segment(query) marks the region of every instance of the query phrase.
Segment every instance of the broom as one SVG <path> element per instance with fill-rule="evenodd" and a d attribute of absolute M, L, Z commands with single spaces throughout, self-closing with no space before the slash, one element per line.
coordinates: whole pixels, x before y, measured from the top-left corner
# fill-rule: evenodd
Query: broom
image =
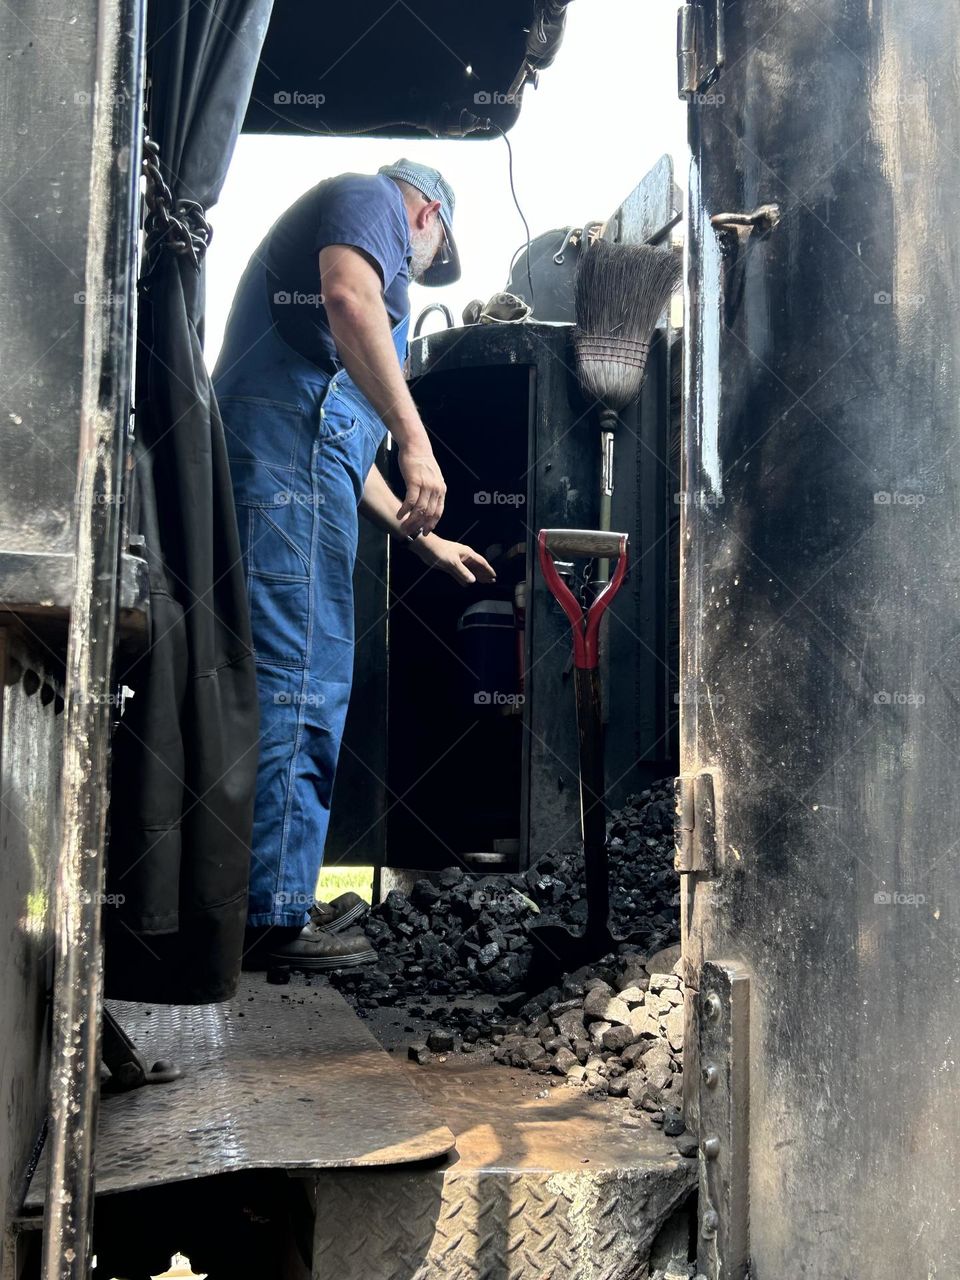
<path fill-rule="evenodd" d="M 681 262 L 672 249 L 645 245 L 615 245 L 599 239 L 580 257 L 575 282 L 576 327 L 573 332 L 579 379 L 585 393 L 600 403 L 601 475 L 600 530 L 611 529 L 614 436 L 621 412 L 639 396 L 655 327 L 680 279 Z M 598 583 L 609 581 L 609 560 L 598 561 Z"/>

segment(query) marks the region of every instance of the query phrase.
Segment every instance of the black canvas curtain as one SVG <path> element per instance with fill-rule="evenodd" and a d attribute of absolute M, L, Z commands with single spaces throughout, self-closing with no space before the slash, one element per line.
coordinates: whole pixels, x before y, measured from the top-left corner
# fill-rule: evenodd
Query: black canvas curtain
<path fill-rule="evenodd" d="M 222 424 L 202 355 L 204 214 L 219 196 L 247 104 L 273 0 L 154 0 L 148 11 L 148 128 L 177 214 L 195 229 L 200 262 L 159 240 L 149 252 L 141 275 L 136 412 L 136 481 L 150 574 L 149 648 L 120 666 L 120 679 L 132 689 L 114 739 L 107 905 L 105 911 L 107 995 L 122 998 L 183 1003 L 224 1000 L 233 994 L 239 974 L 245 916 L 258 736 L 256 687 L 246 598 Z"/>

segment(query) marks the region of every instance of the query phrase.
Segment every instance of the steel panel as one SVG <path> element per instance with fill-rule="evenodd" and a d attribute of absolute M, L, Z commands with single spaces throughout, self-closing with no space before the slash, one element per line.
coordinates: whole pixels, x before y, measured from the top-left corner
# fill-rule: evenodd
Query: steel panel
<path fill-rule="evenodd" d="M 753 1280 L 800 1276 L 925 1280 L 957 1275 L 960 1095 L 954 1038 L 960 1021 L 956 753 L 960 680 L 960 456 L 958 452 L 960 120 L 956 107 L 960 10 L 943 0 L 913 7 L 860 0 L 745 0 L 725 7 L 726 69 L 691 101 L 685 506 L 683 540 L 682 772 L 715 774 L 718 875 L 692 874 L 683 911 L 688 962 L 723 959 L 741 964 L 750 978 L 750 1246 Z M 718 214 L 747 214 L 770 202 L 781 207 L 777 226 L 719 230 L 710 221 Z"/>
<path fill-rule="evenodd" d="M 627 1128 L 614 1105 L 562 1087 L 531 1096 L 500 1066 L 452 1058 L 409 1071 L 418 1090 L 442 1113 L 457 1136 L 458 1162 L 444 1166 L 332 1172 L 317 1175 L 314 1274 L 317 1280 L 557 1280 L 631 1280 L 646 1273 L 651 1246 L 669 1215 L 692 1195 L 697 1163 L 678 1155 L 672 1142 L 646 1118 Z M 349 1219 L 365 1223 L 363 1232 L 345 1232 L 341 1225 Z"/>
<path fill-rule="evenodd" d="M 0 147 L 0 268 L 5 282 L 7 303 L 0 311 L 0 461 L 0 611 L 45 613 L 64 621 L 72 599 L 75 500 L 79 446 L 83 325 L 88 304 L 85 288 L 95 69 L 96 5 L 90 0 L 75 7 L 69 21 L 41 0 L 24 0 L 15 7 L 0 6 L 0 43 L 6 51 L 2 99 L 4 126 Z M 122 555 L 121 594 L 124 627 L 142 628 L 147 590 L 145 562 Z M 102 305 L 116 305 L 109 296 Z"/>
<path fill-rule="evenodd" d="M 172 1060 L 183 1072 L 178 1080 L 102 1097 L 97 1144 L 96 1193 L 102 1195 L 245 1169 L 312 1169 L 386 1165 L 443 1156 L 455 1141 L 439 1116 L 420 1097 L 338 994 L 325 984 L 274 986 L 251 974 L 232 1002 L 200 1006 L 151 1006 L 109 1001 L 110 1007 L 149 1065 L 158 1059 Z M 42 1157 L 26 1198 L 28 1209 L 42 1207 L 47 1163 Z"/>
<path fill-rule="evenodd" d="M 55 663 L 48 671 L 35 647 L 30 649 L 8 628 L 0 628 L 0 664 L 2 703 L 0 722 L 0 845 L 4 868 L 0 910 L 0 1097 L 5 1121 L 0 1129 L 0 1202 L 3 1212 L 3 1231 L 0 1237 L 0 1275 L 5 1280 L 15 1275 L 15 1249 L 9 1223 L 18 1210 L 26 1185 L 31 1155 L 39 1138 L 45 1116 L 50 1024 L 49 999 L 53 973 L 53 876 L 59 833 L 60 770 L 63 724 L 62 679 Z"/>

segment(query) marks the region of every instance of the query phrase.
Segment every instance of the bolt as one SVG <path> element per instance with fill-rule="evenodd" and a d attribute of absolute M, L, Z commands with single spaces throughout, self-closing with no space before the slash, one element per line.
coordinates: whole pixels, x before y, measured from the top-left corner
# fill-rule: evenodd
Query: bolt
<path fill-rule="evenodd" d="M 711 1239 L 716 1236 L 719 1225 L 719 1216 L 716 1211 L 712 1209 L 708 1209 L 702 1214 L 701 1231 L 701 1236 L 705 1239 Z"/>
<path fill-rule="evenodd" d="M 719 1081 L 719 1072 L 717 1067 L 711 1063 L 705 1063 L 702 1069 L 702 1078 L 704 1085 L 711 1089 L 716 1087 Z"/>
<path fill-rule="evenodd" d="M 722 1009 L 720 998 L 716 993 L 711 993 L 705 997 L 703 1004 L 704 1013 L 707 1018 L 712 1021 L 717 1021 L 720 1017 Z"/>
<path fill-rule="evenodd" d="M 714 1136 L 705 1139 L 701 1146 L 701 1150 L 705 1158 L 709 1160 L 715 1160 L 719 1156 L 721 1147 L 720 1139 Z"/>

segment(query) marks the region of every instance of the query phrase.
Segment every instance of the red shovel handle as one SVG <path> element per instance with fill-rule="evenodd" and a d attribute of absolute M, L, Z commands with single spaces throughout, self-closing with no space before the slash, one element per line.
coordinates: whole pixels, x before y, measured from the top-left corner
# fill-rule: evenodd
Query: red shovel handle
<path fill-rule="evenodd" d="M 573 635 L 575 666 L 580 669 L 596 669 L 599 661 L 598 640 L 600 621 L 623 582 L 628 564 L 628 534 L 595 534 L 591 531 L 542 530 L 538 533 L 538 552 L 541 568 L 549 588 L 570 621 Z M 586 612 L 558 573 L 550 548 L 577 554 L 608 554 L 610 549 L 599 545 L 601 540 L 615 539 L 618 557 L 610 581 Z"/>

